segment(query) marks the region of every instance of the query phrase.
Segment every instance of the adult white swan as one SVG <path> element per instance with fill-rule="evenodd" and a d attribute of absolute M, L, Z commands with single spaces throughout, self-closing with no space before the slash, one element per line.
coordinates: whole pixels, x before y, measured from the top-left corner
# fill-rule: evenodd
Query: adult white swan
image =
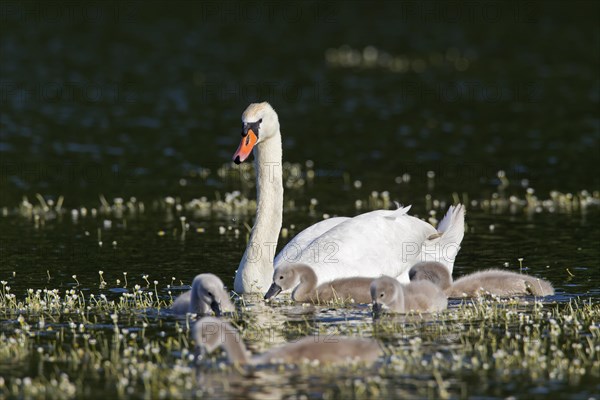
<path fill-rule="evenodd" d="M 407 215 L 410 206 L 396 210 L 378 210 L 362 214 L 353 218 L 343 217 L 330 218 L 308 227 L 293 238 L 272 261 L 282 224 L 283 200 L 282 165 L 282 143 L 278 115 L 267 102 L 250 104 L 242 116 L 242 140 L 232 159 L 238 164 L 246 160 L 254 148 L 257 186 L 257 208 L 255 224 L 252 229 L 247 247 L 235 276 L 234 289 L 237 293 L 264 292 L 269 288 L 273 278 L 273 268 L 294 263 L 300 263 L 310 265 L 318 276 L 318 284 L 340 278 L 360 276 L 367 277 L 392 276 L 404 283 L 409 283 L 408 269 L 417 262 L 428 260 L 442 262 L 452 272 L 455 258 L 464 235 L 464 208 L 460 205 L 450 208 L 437 230 L 429 224 L 417 218 Z"/>

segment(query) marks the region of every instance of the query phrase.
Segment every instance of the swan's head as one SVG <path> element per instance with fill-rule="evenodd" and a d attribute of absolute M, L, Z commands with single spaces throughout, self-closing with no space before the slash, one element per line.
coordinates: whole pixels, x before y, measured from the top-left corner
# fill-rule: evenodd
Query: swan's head
<path fill-rule="evenodd" d="M 440 288 L 445 289 L 451 285 L 451 277 L 447 267 L 438 262 L 419 262 L 409 269 L 409 277 L 410 281 L 428 280 Z"/>
<path fill-rule="evenodd" d="M 233 157 L 233 161 L 237 164 L 239 164 L 247 159 L 255 146 L 270 139 L 270 138 L 279 134 L 279 122 L 277 114 L 268 102 L 251 103 L 242 114 L 242 139 L 238 148 Z"/>
<path fill-rule="evenodd" d="M 192 311 L 198 314 L 203 314 L 208 311 L 208 306 L 218 317 L 224 312 L 233 312 L 235 309 L 231 301 L 222 281 L 216 276 L 212 274 L 200 274 L 195 277 L 192 284 L 192 307 L 196 309 Z"/>
<path fill-rule="evenodd" d="M 212 352 L 226 341 L 228 336 L 233 336 L 233 340 L 239 340 L 239 334 L 235 328 L 227 322 L 213 317 L 204 317 L 195 324 L 193 330 L 193 336 L 197 346 L 208 353 Z"/>
<path fill-rule="evenodd" d="M 287 265 L 276 268 L 273 275 L 273 282 L 264 297 L 265 300 L 278 295 L 282 291 L 288 290 L 293 288 L 297 286 L 300 280 L 300 275 L 297 269 L 297 265 Z"/>
<path fill-rule="evenodd" d="M 370 291 L 373 304 L 373 309 L 376 313 L 381 310 L 383 306 L 389 307 L 390 305 L 397 300 L 399 283 L 396 279 L 386 276 L 384 276 L 373 280 L 370 287 Z"/>

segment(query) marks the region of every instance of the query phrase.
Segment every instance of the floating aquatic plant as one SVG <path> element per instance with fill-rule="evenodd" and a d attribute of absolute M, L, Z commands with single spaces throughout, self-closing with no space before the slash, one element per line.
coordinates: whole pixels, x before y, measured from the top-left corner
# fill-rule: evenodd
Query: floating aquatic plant
<path fill-rule="evenodd" d="M 265 307 L 256 300 L 238 300 L 239 315 L 233 316 L 233 321 L 251 350 L 258 352 L 305 335 L 313 335 L 315 340 L 342 335 L 378 338 L 384 347 L 386 355 L 371 370 L 348 364 L 342 368 L 308 363 L 295 368 L 263 367 L 251 381 L 267 390 L 274 390 L 274 385 L 290 386 L 291 381 L 298 390 L 317 386 L 324 396 L 383 396 L 416 395 L 443 398 L 467 395 L 478 386 L 466 390 L 460 379 L 477 380 L 482 386 L 486 382 L 509 381 L 515 376 L 536 381 L 541 386 L 560 383 L 565 388 L 600 379 L 600 304 L 591 300 L 572 300 L 566 303 L 546 303 L 532 298 L 508 299 L 482 298 L 453 303 L 447 311 L 434 314 L 383 315 L 373 321 L 370 307 L 336 303 L 320 306 L 298 306 L 284 299 Z M 12 294 L 6 281 L 1 281 L 0 312 L 3 322 L 0 326 L 0 365 L 10 363 L 20 365 L 0 380 L 0 394 L 10 397 L 75 398 L 90 395 L 90 387 L 102 387 L 106 396 L 161 398 L 233 393 L 248 385 L 248 372 L 227 365 L 225 355 L 219 352 L 208 358 L 197 359 L 189 333 L 193 320 L 176 318 L 161 311 L 170 306 L 173 297 L 163 295 L 165 287 L 145 277 L 150 283 L 146 288 L 135 283 L 129 292 L 87 295 L 78 287 L 62 291 L 55 289 L 29 289 L 21 299 Z M 224 374 L 229 378 L 227 387 L 222 386 Z M 298 382 L 312 382 L 308 387 Z M 267 376 L 278 376 L 275 382 Z"/>

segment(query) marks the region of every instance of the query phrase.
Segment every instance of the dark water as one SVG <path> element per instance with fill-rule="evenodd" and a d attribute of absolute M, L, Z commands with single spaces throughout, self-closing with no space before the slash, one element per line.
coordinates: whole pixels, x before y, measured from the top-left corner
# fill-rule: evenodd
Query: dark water
<path fill-rule="evenodd" d="M 492 2 L 486 5 L 442 6 L 436 2 L 398 6 L 396 2 L 368 3 L 301 3 L 282 5 L 203 4 L 142 2 L 73 4 L 3 3 L 2 56 L 2 204 L 12 205 L 24 193 L 46 192 L 66 194 L 68 203 L 96 199 L 99 191 L 110 197 L 202 194 L 202 187 L 179 188 L 177 179 L 195 168 L 220 166 L 235 150 L 241 112 L 250 101 L 269 100 L 280 115 L 287 161 L 309 160 L 366 177 L 377 187 L 387 174 L 394 176 L 406 170 L 454 170 L 459 178 L 446 183 L 456 191 L 477 187 L 478 180 L 504 168 L 512 178 L 527 178 L 535 189 L 568 191 L 599 187 L 595 159 L 598 155 L 598 51 L 597 4 L 584 1 L 569 4 L 528 2 L 519 6 Z"/>
<path fill-rule="evenodd" d="M 521 257 L 526 271 L 554 282 L 559 302 L 577 296 L 599 298 L 600 231 L 597 204 L 585 210 L 491 211 L 480 205 L 499 190 L 498 171 L 504 170 L 509 181 L 501 196 L 525 199 L 528 187 L 541 199 L 550 199 L 550 190 L 569 193 L 600 190 L 597 162 L 600 151 L 600 35 L 597 2 L 574 2 L 470 3 L 414 2 L 287 3 L 173 2 L 62 3 L 2 2 L 1 13 L 0 207 L 6 207 L 6 215 L 0 219 L 0 279 L 9 280 L 14 292 L 21 295 L 28 288 L 71 288 L 75 274 L 82 286 L 98 293 L 98 271 L 102 270 L 110 284 L 127 272 L 131 280 L 146 274 L 165 285 L 174 277 L 186 284 L 197 273 L 208 271 L 218 274 L 229 287 L 246 242 L 244 222 L 251 225 L 253 213 L 169 211 L 163 200 L 168 195 L 186 202 L 204 195 L 211 201 L 236 188 L 253 199 L 253 188 L 245 181 L 221 178 L 217 172 L 237 148 L 241 112 L 249 102 L 268 100 L 279 114 L 284 142 L 284 160 L 299 163 L 313 159 L 317 176 L 313 184 L 286 190 L 286 200 L 295 200 L 297 208 L 287 207 L 283 226 L 296 225 L 295 232 L 321 219 L 323 214 L 355 215 L 354 200 L 366 200 L 372 191 L 389 191 L 391 200 L 414 205 L 412 212 L 424 217 L 428 211 L 426 195 L 450 204 L 454 193 L 478 201 L 467 212 L 468 230 L 455 268 L 458 274 L 509 263 L 510 270 L 518 270 Z M 81 217 L 73 222 L 69 211 L 38 226 L 15 210 L 24 195 L 37 206 L 36 192 L 56 201 L 63 194 L 65 209 L 100 207 L 99 197 L 135 199 L 145 205 L 144 212 Z M 179 216 L 185 215 L 191 228 L 182 238 Z M 311 198 L 320 200 L 313 215 L 306 212 Z M 241 234 L 219 234 L 219 228 L 230 226 Z M 435 171 L 435 186 L 428 186 L 427 171 Z M 410 183 L 397 183 L 397 176 L 410 173 Z"/>

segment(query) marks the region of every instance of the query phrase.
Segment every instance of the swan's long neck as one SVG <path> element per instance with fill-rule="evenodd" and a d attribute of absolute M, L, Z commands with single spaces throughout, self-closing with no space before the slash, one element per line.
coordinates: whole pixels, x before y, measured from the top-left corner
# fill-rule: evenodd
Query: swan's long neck
<path fill-rule="evenodd" d="M 250 360 L 248 356 L 246 348 L 242 340 L 241 341 L 241 336 L 236 330 L 232 329 L 231 331 L 221 332 L 224 337 L 223 345 L 225 349 L 228 356 L 230 362 L 234 364 L 247 364 Z"/>
<path fill-rule="evenodd" d="M 277 134 L 258 144 L 254 149 L 257 187 L 257 205 L 256 220 L 251 232 L 249 242 L 236 274 L 234 285 L 234 290 L 239 293 L 247 293 L 266 292 L 272 280 L 273 268 L 273 262 L 276 247 L 282 223 L 283 203 L 282 160 L 282 147 L 281 136 L 278 131 Z"/>
<path fill-rule="evenodd" d="M 312 268 L 308 266 L 304 265 L 300 265 L 295 267 L 300 276 L 300 281 L 299 285 L 295 288 L 292 294 L 292 298 L 296 301 L 300 302 L 316 300 L 317 296 L 317 290 L 316 292 L 317 282 L 317 276 Z"/>

